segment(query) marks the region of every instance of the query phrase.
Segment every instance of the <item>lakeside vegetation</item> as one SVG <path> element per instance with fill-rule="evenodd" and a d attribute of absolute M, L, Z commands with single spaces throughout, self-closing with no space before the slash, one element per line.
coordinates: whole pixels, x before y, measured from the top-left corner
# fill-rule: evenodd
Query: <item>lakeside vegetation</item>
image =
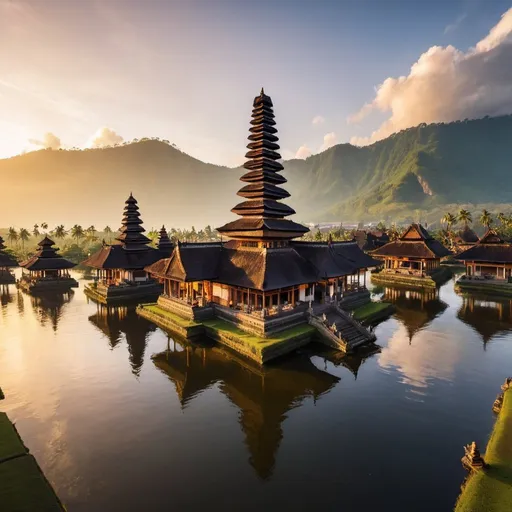
<path fill-rule="evenodd" d="M 76 224 L 68 228 L 62 224 L 56 225 L 51 230 L 45 221 L 35 225 L 30 229 L 22 227 L 17 229 L 12 227 L 0 229 L 0 234 L 4 239 L 8 248 L 7 251 L 19 261 L 31 256 L 37 249 L 37 243 L 41 241 L 43 237 L 47 236 L 54 240 L 60 250 L 59 254 L 77 264 L 84 260 L 90 255 L 100 249 L 103 243 L 111 244 L 115 242 L 119 232 L 114 230 L 108 225 L 102 229 L 98 229 L 93 225 L 86 227 Z M 216 241 L 220 239 L 218 232 L 208 225 L 198 230 L 193 226 L 189 229 L 178 229 L 172 228 L 168 230 L 168 234 L 173 242 L 203 242 Z M 146 234 L 151 241 L 151 246 L 156 247 L 160 231 L 152 227 Z"/>
<path fill-rule="evenodd" d="M 510 390 L 505 392 L 502 408 L 499 414 L 485 453 L 485 460 L 489 467 L 470 476 L 456 505 L 455 512 L 474 512 L 478 511 L 493 512 L 509 512 L 512 504 L 512 394 Z"/>

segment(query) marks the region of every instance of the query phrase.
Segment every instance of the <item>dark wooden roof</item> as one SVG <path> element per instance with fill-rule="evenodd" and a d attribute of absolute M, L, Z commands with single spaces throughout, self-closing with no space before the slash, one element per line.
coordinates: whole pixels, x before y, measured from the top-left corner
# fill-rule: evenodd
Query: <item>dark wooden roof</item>
<path fill-rule="evenodd" d="M 133 251 L 127 251 L 122 244 L 116 244 L 114 245 L 105 245 L 98 251 L 85 260 L 82 264 L 89 267 L 101 269 L 115 269 L 138 270 L 142 269 L 147 266 L 162 258 L 161 253 L 157 249 L 146 246 L 145 250 Z"/>
<path fill-rule="evenodd" d="M 6 251 L 5 253 L 6 247 L 3 239 L 0 235 L 0 268 L 6 268 L 17 267 L 18 265 L 17 261 L 9 254 Z"/>
<path fill-rule="evenodd" d="M 142 226 L 142 221 L 140 217 L 139 208 L 136 200 L 131 193 L 125 203 L 125 205 L 121 228 L 119 230 L 120 234 L 116 239 L 121 242 L 126 251 L 134 252 L 139 251 L 145 251 L 151 240 L 144 235 L 145 230 Z"/>
<path fill-rule="evenodd" d="M 39 250 L 30 258 L 20 263 L 20 266 L 30 271 L 51 270 L 61 270 L 73 268 L 76 264 L 64 258 L 56 252 L 60 249 L 53 247 L 55 245 L 53 241 L 46 236 L 45 236 L 43 240 L 38 243 Z"/>
<path fill-rule="evenodd" d="M 494 230 L 488 230 L 484 236 L 475 244 L 473 246 L 462 252 L 456 258 L 463 261 L 470 261 L 492 263 L 512 263 L 512 244 L 503 240 Z"/>
<path fill-rule="evenodd" d="M 452 253 L 438 241 L 432 237 L 428 231 L 424 227 L 419 224 L 412 224 L 406 231 L 399 240 L 393 241 L 388 243 L 383 246 L 376 249 L 372 252 L 372 256 L 387 257 L 403 257 L 423 259 L 428 259 L 441 258 L 449 255 Z"/>
<path fill-rule="evenodd" d="M 238 204 L 230 211 L 242 217 L 219 228 L 219 232 L 235 239 L 248 239 L 263 240 L 280 238 L 285 239 L 297 238 L 308 231 L 304 226 L 284 219 L 295 213 L 294 209 L 278 201 L 289 196 L 289 192 L 277 186 L 286 182 L 285 178 L 277 173 L 283 170 L 283 166 L 279 161 L 282 157 L 277 151 L 279 147 L 276 132 L 272 100 L 263 91 L 254 99 L 248 149 L 244 166 L 248 172 L 242 176 L 241 181 L 249 183 L 239 190 L 238 195 L 246 200 Z M 265 225 L 264 230 L 253 221 L 259 220 L 262 225 L 268 218 L 273 220 L 273 227 Z"/>
<path fill-rule="evenodd" d="M 455 238 L 456 243 L 468 244 L 477 243 L 479 240 L 479 238 L 475 232 L 467 225 L 461 230 L 460 230 Z"/>
<path fill-rule="evenodd" d="M 355 242 L 318 243 L 314 242 L 295 242 L 286 247 L 274 249 L 252 248 L 248 247 L 236 248 L 231 243 L 187 244 L 178 244 L 171 257 L 148 266 L 146 270 L 157 277 L 186 281 L 208 280 L 240 287 L 266 291 L 315 282 L 321 279 L 349 275 L 357 270 L 375 266 L 381 263 L 362 252 Z"/>

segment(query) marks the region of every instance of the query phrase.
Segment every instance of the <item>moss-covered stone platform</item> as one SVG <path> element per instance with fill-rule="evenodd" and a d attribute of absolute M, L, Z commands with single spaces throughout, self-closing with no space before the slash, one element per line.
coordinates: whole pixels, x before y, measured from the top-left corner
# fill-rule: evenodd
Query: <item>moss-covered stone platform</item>
<path fill-rule="evenodd" d="M 136 304 L 142 302 L 150 302 L 155 301 L 162 292 L 162 286 L 155 282 L 148 284 L 137 284 L 130 286 L 102 286 L 91 283 L 84 287 L 84 294 L 89 298 L 101 304 L 111 306 L 130 304 Z"/>
<path fill-rule="evenodd" d="M 512 283 L 497 283 L 490 280 L 479 280 L 459 279 L 456 283 L 455 287 L 457 291 L 470 293 L 473 292 L 477 292 L 489 295 L 495 295 L 505 297 L 512 297 Z"/>
<path fill-rule="evenodd" d="M 48 481 L 46 479 L 33 456 L 28 453 L 15 428 L 5 413 L 0 413 L 0 511 L 5 512 L 49 512 L 65 510 Z"/>
<path fill-rule="evenodd" d="M 448 281 L 452 277 L 452 272 L 450 268 L 442 266 L 438 271 L 428 276 L 422 277 L 411 275 L 399 274 L 383 271 L 371 275 L 371 280 L 373 284 L 390 285 L 401 285 L 413 288 L 430 288 L 428 289 L 435 288 Z"/>
<path fill-rule="evenodd" d="M 244 331 L 230 322 L 217 318 L 197 322 L 183 318 L 162 308 L 156 304 L 144 304 L 137 307 L 137 313 L 165 329 L 187 338 L 192 338 L 200 335 L 204 335 L 261 364 L 291 352 L 311 342 L 316 331 L 315 328 L 306 323 L 294 326 L 266 337 L 262 337 Z"/>
<path fill-rule="evenodd" d="M 395 310 L 395 306 L 393 304 L 386 302 L 371 302 L 357 308 L 353 311 L 353 317 L 363 325 L 368 325 L 380 322 L 390 317 Z"/>
<path fill-rule="evenodd" d="M 512 508 L 512 392 L 509 388 L 504 394 L 503 404 L 486 449 L 484 458 L 489 467 L 473 474 L 469 478 L 458 500 L 455 510 L 457 512 L 510 512 Z"/>

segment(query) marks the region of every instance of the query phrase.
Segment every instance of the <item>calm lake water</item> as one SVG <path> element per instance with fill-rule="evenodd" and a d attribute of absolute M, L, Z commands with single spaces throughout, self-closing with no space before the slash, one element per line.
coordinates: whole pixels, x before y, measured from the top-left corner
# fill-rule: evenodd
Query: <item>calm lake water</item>
<path fill-rule="evenodd" d="M 78 289 L 64 296 L 36 300 L 12 286 L 0 292 L 0 383 L 7 397 L 0 406 L 16 423 L 19 432 L 70 511 L 205 510 L 271 510 L 444 511 L 451 511 L 465 475 L 460 462 L 464 444 L 476 440 L 483 448 L 494 423 L 491 405 L 504 379 L 512 373 L 512 302 L 507 300 L 464 299 L 456 294 L 450 281 L 435 296 L 390 289 L 375 290 L 397 305 L 394 317 L 376 327 L 379 351 L 364 358 L 349 358 L 315 346 L 262 371 L 212 344 L 190 345 L 169 337 L 165 332 L 125 309 L 106 311 L 83 297 L 83 280 Z"/>

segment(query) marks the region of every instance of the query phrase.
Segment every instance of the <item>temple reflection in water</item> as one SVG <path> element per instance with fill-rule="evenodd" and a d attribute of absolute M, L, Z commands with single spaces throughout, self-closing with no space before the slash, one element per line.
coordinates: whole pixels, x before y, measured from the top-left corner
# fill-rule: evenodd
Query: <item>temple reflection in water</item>
<path fill-rule="evenodd" d="M 173 382 L 181 404 L 184 409 L 195 397 L 208 388 L 217 383 L 222 393 L 241 410 L 240 425 L 245 435 L 245 441 L 250 454 L 249 462 L 262 479 L 267 479 L 272 475 L 277 453 L 283 434 L 281 425 L 290 410 L 301 405 L 307 397 L 315 400 L 330 390 L 339 382 L 339 378 L 317 368 L 308 357 L 299 356 L 284 360 L 275 366 L 263 367 L 256 367 L 235 355 L 215 346 L 197 346 L 184 341 L 173 341 L 174 348 L 153 356 L 154 363 Z"/>
<path fill-rule="evenodd" d="M 129 359 L 133 374 L 139 377 L 144 360 L 145 351 L 150 332 L 156 331 L 156 326 L 150 322 L 136 314 L 135 309 L 126 307 L 109 307 L 98 304 L 96 313 L 89 317 L 89 321 L 94 325 L 108 338 L 110 346 L 113 350 L 123 339 L 126 339 L 129 355 Z"/>
<path fill-rule="evenodd" d="M 484 349 L 491 339 L 499 335 L 505 334 L 512 330 L 512 300 L 503 298 L 490 298 L 480 295 L 471 294 L 467 296 L 462 296 L 462 303 L 458 311 L 457 316 L 460 320 L 469 326 L 480 335 L 484 344 Z"/>
<path fill-rule="evenodd" d="M 63 314 L 63 307 L 71 301 L 74 294 L 74 290 L 70 290 L 63 293 L 59 292 L 44 293 L 40 293 L 29 295 L 30 300 L 34 311 L 42 326 L 45 326 L 50 323 L 54 331 L 57 331 L 59 322 Z M 18 305 L 23 304 L 23 297 L 21 292 L 18 292 Z"/>
<path fill-rule="evenodd" d="M 393 316 L 403 324 L 408 334 L 410 344 L 415 334 L 428 326 L 432 321 L 443 313 L 448 307 L 446 303 L 439 299 L 439 293 L 437 289 L 421 290 L 410 290 L 405 288 L 395 287 L 385 287 L 382 300 L 393 303 L 396 309 Z"/>

